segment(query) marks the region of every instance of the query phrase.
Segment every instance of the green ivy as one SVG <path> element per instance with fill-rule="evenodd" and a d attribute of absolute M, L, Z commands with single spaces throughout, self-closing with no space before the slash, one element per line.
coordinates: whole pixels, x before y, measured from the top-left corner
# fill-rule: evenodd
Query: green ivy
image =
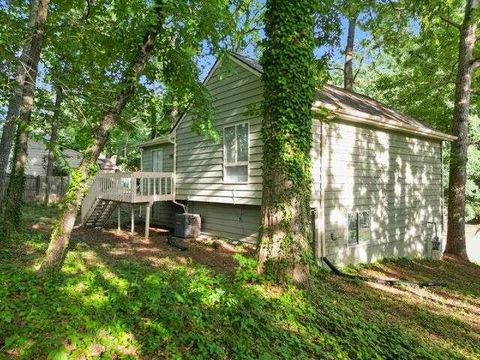
<path fill-rule="evenodd" d="M 255 261 L 246 254 L 235 256 L 238 265 L 234 274 L 227 274 L 194 261 L 182 262 L 168 256 L 152 263 L 128 254 L 119 257 L 117 250 L 123 246 L 115 241 L 103 242 L 85 235 L 74 240 L 62 271 L 40 280 L 34 269 L 42 258 L 48 243 L 47 234 L 28 230 L 21 233 L 19 238 L 0 248 L 0 359 L 76 359 L 80 358 L 123 359 L 414 359 L 480 359 L 480 345 L 474 329 L 476 318 L 471 313 L 468 321 L 444 314 L 449 309 L 442 303 L 455 296 L 461 304 L 477 302 L 480 291 L 476 265 L 445 262 L 391 260 L 368 266 L 371 270 L 385 272 L 396 269 L 420 277 L 449 277 L 457 280 L 431 295 L 439 296 L 440 303 L 432 303 L 407 289 L 400 295 L 381 290 L 361 281 L 350 281 L 312 267 L 316 273 L 308 292 L 290 286 L 278 287 L 257 276 Z M 54 217 L 56 208 L 28 207 L 25 217 L 33 222 L 41 216 Z M 198 247 L 199 254 L 215 251 Z"/>
<path fill-rule="evenodd" d="M 26 181 L 25 170 L 25 166 L 13 166 L 13 167 L 5 194 L 1 205 L 0 206 L 0 237 L 7 238 L 13 236 L 21 227 L 21 211 L 24 201 L 23 197 Z M 21 131 L 25 131 L 25 124 L 19 124 L 14 147 L 14 154 L 13 159 L 17 159 L 17 154 L 20 149 L 20 137 Z M 22 161 L 20 158 L 18 161 Z"/>
<path fill-rule="evenodd" d="M 309 244 L 310 234 L 309 217 L 312 177 L 311 173 L 312 115 L 311 108 L 318 83 L 314 55 L 314 14 L 316 2 L 312 0 L 303 0 L 292 2 L 272 0 L 268 2 L 265 16 L 266 30 L 265 50 L 262 57 L 264 93 L 262 137 L 264 143 L 262 232 L 260 252 L 260 259 L 266 256 L 266 267 L 278 279 L 288 278 L 288 272 L 300 263 L 306 265 L 312 256 Z M 274 252 L 274 248 L 281 249 Z"/>

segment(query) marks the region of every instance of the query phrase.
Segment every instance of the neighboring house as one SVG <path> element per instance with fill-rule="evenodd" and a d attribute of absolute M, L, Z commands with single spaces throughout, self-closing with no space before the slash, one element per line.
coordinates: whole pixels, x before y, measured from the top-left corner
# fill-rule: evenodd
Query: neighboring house
<path fill-rule="evenodd" d="M 26 175 L 37 176 L 46 176 L 46 166 L 48 154 L 48 150 L 46 146 L 43 142 L 37 141 L 30 139 L 28 143 L 28 155 L 27 160 Z M 67 149 L 62 152 L 65 160 L 70 167 L 74 168 L 79 166 L 82 156 L 80 152 L 71 149 Z"/>
<path fill-rule="evenodd" d="M 44 142 L 34 140 L 30 139 L 28 143 L 28 151 L 26 171 L 27 176 L 39 176 L 43 177 L 46 176 L 46 169 L 48 153 L 48 149 Z M 76 150 L 66 149 L 62 151 L 62 161 L 65 161 L 69 168 L 76 168 L 79 166 L 82 159 L 82 154 Z M 102 155 L 97 162 L 102 171 L 114 171 L 116 167 L 115 164 L 115 159 L 108 159 Z"/>
<path fill-rule="evenodd" d="M 28 152 L 26 168 L 25 170 L 26 178 L 24 197 L 25 201 L 44 201 L 47 191 L 49 201 L 55 202 L 61 199 L 68 187 L 69 169 L 78 168 L 82 159 L 82 153 L 71 149 L 63 149 L 61 158 L 55 160 L 55 167 L 62 170 L 63 176 L 58 172 L 54 172 L 54 176 L 47 181 L 46 174 L 48 151 L 46 144 L 43 142 L 29 139 L 28 144 Z M 116 170 L 115 162 L 115 158 L 111 159 L 106 158 L 102 155 L 97 162 L 102 172 L 112 172 Z M 6 172 L 10 173 L 11 162 L 13 155 L 11 153 L 9 168 Z"/>
<path fill-rule="evenodd" d="M 313 138 L 312 151 L 313 179 L 311 207 L 315 241 L 315 251 L 318 258 L 325 256 L 338 264 L 366 262 L 385 257 L 430 255 L 435 222 L 442 231 L 442 141 L 452 141 L 454 137 L 431 129 L 411 118 L 370 98 L 328 85 L 317 93 L 312 109 L 329 110 L 328 119 L 314 118 L 312 128 Z M 201 214 L 204 233 L 252 243 L 256 242 L 260 223 L 260 208 L 262 197 L 262 161 L 261 118 L 255 108 L 259 109 L 263 95 L 261 79 L 262 68 L 255 60 L 233 54 L 222 62 L 217 61 L 204 83 L 214 99 L 215 125 L 222 138 L 217 144 L 191 131 L 192 119 L 188 113 L 179 120 L 169 136 L 142 143 L 142 172 L 133 174 L 129 179 L 116 180 L 130 200 L 111 191 L 111 196 L 92 194 L 82 209 L 84 222 L 88 222 L 98 198 L 139 203 L 153 203 L 153 218 L 157 223 L 174 226 L 174 214 L 183 209 L 172 201 L 186 205 L 189 212 Z"/>

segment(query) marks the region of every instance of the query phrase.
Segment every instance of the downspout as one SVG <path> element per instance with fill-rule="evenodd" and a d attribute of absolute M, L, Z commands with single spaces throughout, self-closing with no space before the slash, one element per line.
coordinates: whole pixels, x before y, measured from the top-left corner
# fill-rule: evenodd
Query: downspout
<path fill-rule="evenodd" d="M 172 202 L 177 205 L 181 207 L 182 207 L 184 213 L 188 212 L 186 205 L 183 204 L 176 201 L 176 174 L 177 154 L 176 134 L 176 130 L 175 133 L 175 140 L 171 141 L 173 143 L 174 147 L 174 152 L 173 157 L 174 155 L 173 164 L 173 184 L 172 189 L 173 197 Z"/>
<path fill-rule="evenodd" d="M 144 148 L 142 147 L 139 148 L 140 152 L 140 171 L 143 172 L 143 164 Z M 138 207 L 139 213 L 139 217 L 142 218 L 142 206 L 140 206 Z M 134 186 L 136 190 L 136 181 L 135 179 L 135 184 L 132 183 L 131 186 L 132 186 L 132 191 L 137 191 L 133 189 Z"/>
<path fill-rule="evenodd" d="M 440 240 L 443 244 L 444 224 L 444 207 L 445 203 L 444 198 L 444 172 L 443 155 L 444 149 L 443 149 L 445 141 L 441 141 L 441 187 L 440 191 L 441 191 L 440 203 L 441 209 L 440 213 L 441 217 L 440 225 L 441 227 L 440 236 Z"/>
<path fill-rule="evenodd" d="M 325 225 L 325 178 L 326 180 L 325 171 L 325 167 L 324 165 L 325 161 L 324 156 L 325 158 L 324 124 L 322 120 L 320 120 L 320 175 L 320 207 L 318 216 L 319 216 L 320 239 L 321 245 L 319 257 L 322 259 L 326 256 Z"/>

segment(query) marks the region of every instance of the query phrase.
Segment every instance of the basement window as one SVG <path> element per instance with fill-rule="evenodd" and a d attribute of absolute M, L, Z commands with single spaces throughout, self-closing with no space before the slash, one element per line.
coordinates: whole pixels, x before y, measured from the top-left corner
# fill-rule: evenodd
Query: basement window
<path fill-rule="evenodd" d="M 249 144 L 249 125 L 248 122 L 226 127 L 224 129 L 224 183 L 248 183 Z"/>
<path fill-rule="evenodd" d="M 370 215 L 368 211 L 357 211 L 359 212 L 349 213 L 348 216 L 347 241 L 348 245 L 356 245 L 362 242 L 370 241 Z"/>

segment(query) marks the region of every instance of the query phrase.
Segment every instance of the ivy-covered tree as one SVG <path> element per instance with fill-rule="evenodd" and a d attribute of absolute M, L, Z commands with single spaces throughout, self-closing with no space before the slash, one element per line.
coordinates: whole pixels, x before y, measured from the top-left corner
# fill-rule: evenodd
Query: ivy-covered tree
<path fill-rule="evenodd" d="M 232 37 L 236 24 L 232 9 L 242 4 L 243 0 L 234 1 L 220 0 L 197 0 L 188 2 L 156 0 L 152 3 L 126 1 L 119 1 L 110 11 L 107 18 L 128 26 L 131 31 L 125 31 L 126 37 L 118 33 L 118 25 L 110 28 L 109 38 L 99 44 L 109 55 L 111 38 L 119 37 L 117 45 L 123 55 L 108 65 L 109 56 L 99 55 L 111 69 L 112 75 L 104 80 L 104 84 L 113 84 L 114 93 L 112 98 L 112 88 L 103 89 L 111 98 L 110 102 L 104 103 L 93 130 L 80 167 L 72 172 L 70 184 L 62 204 L 62 210 L 53 228 L 47 253 L 39 271 L 43 273 L 61 267 L 76 217 L 83 198 L 88 190 L 88 181 L 95 172 L 97 159 L 106 146 L 116 127 L 122 123 L 122 114 L 136 98 L 139 88 L 145 89 L 145 82 L 155 81 L 167 89 L 175 89 L 176 102 L 181 106 L 191 105 L 195 129 L 206 134 L 211 133 L 213 116 L 207 91 L 199 82 L 199 71 L 196 60 L 207 44 L 213 52 L 219 52 L 228 37 Z M 91 7 L 90 16 L 91 21 L 105 21 L 103 14 L 99 14 L 98 2 Z M 96 98 L 88 94 L 85 98 L 85 103 L 95 105 Z M 88 50 L 91 45 L 87 42 L 82 44 Z M 96 87 L 91 89 L 94 93 L 99 85 L 96 81 Z"/>
<path fill-rule="evenodd" d="M 311 109 L 317 85 L 314 52 L 314 16 L 317 2 L 312 0 L 303 0 L 292 2 L 276 0 L 267 0 L 265 16 L 265 49 L 261 59 L 263 70 L 264 95 L 262 133 L 263 145 L 263 192 L 258 256 L 259 260 L 259 271 L 267 272 L 275 277 L 277 281 L 292 280 L 299 285 L 307 285 L 309 276 L 309 265 L 314 257 L 311 248 L 310 215 L 311 185 L 312 181 L 310 156 L 312 137 L 312 114 Z"/>
<path fill-rule="evenodd" d="M 2 92 L 10 95 L 5 105 L 7 110 L 0 140 L 0 198 L 3 199 L 7 182 L 7 169 L 17 126 L 17 117 L 19 114 L 21 105 L 30 46 L 30 42 L 27 40 L 17 41 L 20 35 L 21 37 L 22 23 L 17 23 L 11 19 L 16 19 L 24 15 L 20 6 L 9 3 L 1 14 L 5 14 L 6 18 L 1 18 L 1 24 L 6 24 L 0 33 L 6 38 L 0 38 L 0 44 L 14 44 L 13 48 L 5 46 L 0 48 L 2 55 L 2 62 L 5 69 L 2 73 L 7 75 L 7 79 L 4 79 L 5 84 L 2 88 Z M 37 16 L 38 0 L 33 0 L 30 5 L 29 26 L 30 33 L 34 29 Z M 15 47 L 22 47 L 18 61 L 13 54 L 19 50 Z M 9 74 L 15 68 L 14 81 L 10 81 Z M 0 213 L 1 215 L 3 206 L 0 206 Z M 15 36 L 11 31 L 15 28 Z"/>
<path fill-rule="evenodd" d="M 4 231 L 17 229 L 20 224 L 20 213 L 22 205 L 25 182 L 25 170 L 27 162 L 28 139 L 30 130 L 29 129 L 36 85 L 37 71 L 46 31 L 46 25 L 48 10 L 49 0 L 38 0 L 32 10 L 30 31 L 31 35 L 28 49 L 25 53 L 25 57 L 21 59 L 21 63 L 25 68 L 25 73 L 23 83 L 19 81 L 18 86 L 22 88 L 22 94 L 19 108 L 17 133 L 15 143 L 14 154 L 12 162 L 12 169 L 8 186 L 3 200 L 4 208 L 3 213 L 4 217 L 2 226 Z"/>
<path fill-rule="evenodd" d="M 138 79 L 143 73 L 146 64 L 152 54 L 158 36 L 164 26 L 165 17 L 164 4 L 162 0 L 156 0 L 154 4 L 154 15 L 141 43 L 133 60 L 126 68 L 121 80 L 122 87 L 110 106 L 103 114 L 99 126 L 93 135 L 93 142 L 88 148 L 80 165 L 73 173 L 69 187 L 63 203 L 63 209 L 53 228 L 48 249 L 39 271 L 42 273 L 50 269 L 56 268 L 62 264 L 63 259 L 81 202 L 86 193 L 88 180 L 93 174 L 97 160 L 104 148 L 112 129 L 116 124 L 123 110 L 130 99 L 134 94 Z"/>

